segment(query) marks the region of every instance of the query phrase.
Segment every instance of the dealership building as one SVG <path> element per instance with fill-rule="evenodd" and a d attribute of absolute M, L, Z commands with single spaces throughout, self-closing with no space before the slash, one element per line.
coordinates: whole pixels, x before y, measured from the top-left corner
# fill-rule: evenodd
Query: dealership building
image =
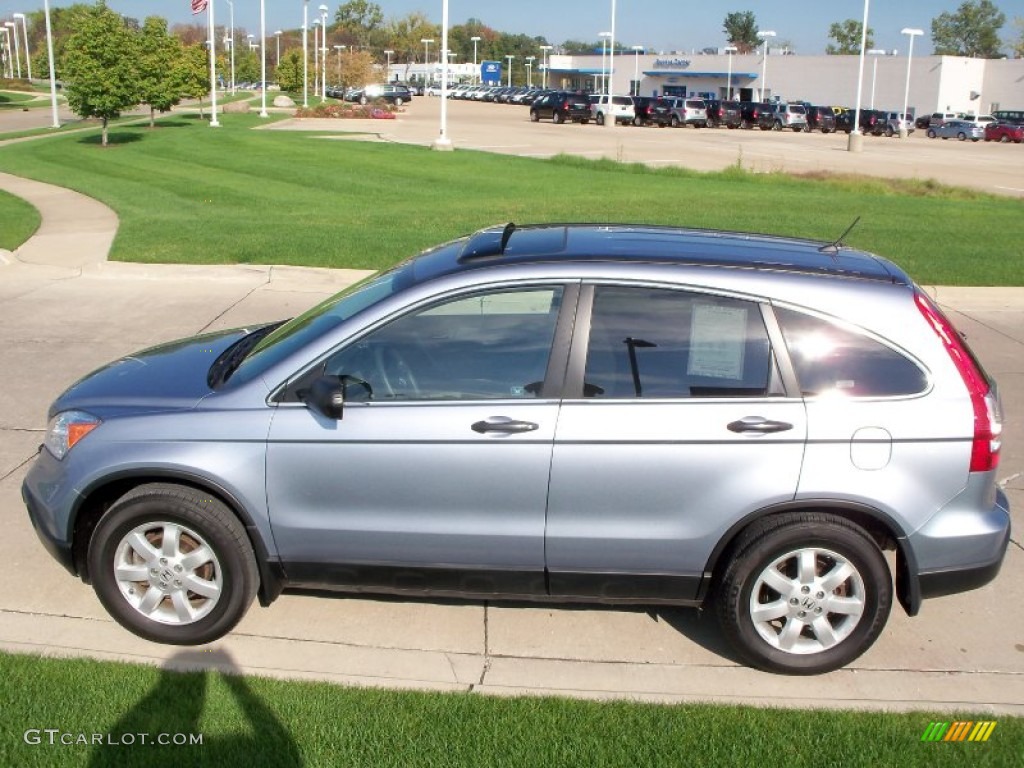
<path fill-rule="evenodd" d="M 649 54 L 630 52 L 615 55 L 609 92 L 649 96 L 702 96 L 706 98 L 725 98 L 730 88 L 735 100 L 806 101 L 815 104 L 853 106 L 856 100 L 859 56 L 745 55 L 711 54 Z M 986 114 L 998 109 L 1024 109 L 1024 59 L 982 59 L 948 56 L 915 56 L 910 63 L 909 108 L 917 113 L 943 111 Z M 908 57 L 889 52 L 865 57 L 861 107 L 897 111 L 902 109 L 907 81 Z M 551 55 L 548 61 L 547 86 L 567 90 L 602 91 L 610 70 L 612 57 L 598 54 L 585 56 Z M 514 83 L 525 82 L 525 71 L 514 73 Z M 544 73 L 532 72 L 534 84 L 541 83 Z"/>

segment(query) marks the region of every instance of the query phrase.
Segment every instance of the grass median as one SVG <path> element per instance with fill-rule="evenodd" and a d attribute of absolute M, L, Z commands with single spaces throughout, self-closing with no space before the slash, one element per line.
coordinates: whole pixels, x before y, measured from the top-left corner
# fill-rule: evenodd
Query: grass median
<path fill-rule="evenodd" d="M 932 185 L 856 179 L 796 178 L 779 174 L 758 175 L 734 169 L 709 174 L 565 157 L 543 160 L 465 151 L 438 153 L 422 147 L 360 141 L 305 132 L 250 130 L 269 122 L 252 115 L 228 115 L 218 130 L 191 116 L 170 116 L 153 131 L 144 125 L 120 126 L 111 133 L 112 146 L 101 150 L 97 134 L 81 133 L 0 147 L 0 169 L 74 189 L 108 203 L 119 215 L 121 224 L 111 258 L 130 261 L 186 263 L 263 263 L 380 269 L 435 243 L 499 222 L 583 221 L 655 223 L 773 233 L 832 241 L 861 217 L 845 242 L 894 259 L 922 283 L 957 285 L 1019 285 L 1024 283 L 1024 259 L 1018 234 L 1024 208 L 1022 201 Z"/>
<path fill-rule="evenodd" d="M 0 763 L 13 766 L 158 765 L 274 766 L 280 768 L 323 765 L 376 768 L 516 766 L 746 766 L 800 768 L 826 766 L 1019 766 L 1024 736 L 1024 719 L 981 714 L 806 711 L 698 704 L 662 705 L 620 701 L 602 703 L 554 698 L 504 698 L 461 693 L 424 693 L 338 687 L 327 683 L 295 682 L 203 672 L 180 673 L 133 665 L 77 659 L 50 659 L 0 653 L 0 685 L 5 703 L 0 729 Z M 930 722 L 997 721 L 987 742 L 937 743 L 921 742 Z M 201 734 L 202 745 L 143 746 L 141 734 L 152 740 Z M 88 743 L 96 733 L 105 744 Z"/>
<path fill-rule="evenodd" d="M 38 210 L 22 199 L 0 191 L 0 249 L 13 250 L 21 244 L 38 229 L 41 220 Z"/>

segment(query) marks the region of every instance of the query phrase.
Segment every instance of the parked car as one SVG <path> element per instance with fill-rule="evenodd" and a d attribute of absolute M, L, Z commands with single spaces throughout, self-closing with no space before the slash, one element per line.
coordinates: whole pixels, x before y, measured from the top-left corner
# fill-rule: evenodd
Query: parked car
<path fill-rule="evenodd" d="M 604 125 L 607 116 L 611 116 L 616 124 L 628 125 L 632 123 L 635 116 L 632 98 L 628 96 L 604 95 L 595 95 L 591 100 L 591 109 L 594 118 L 598 125 Z"/>
<path fill-rule="evenodd" d="M 951 120 L 959 120 L 964 119 L 965 115 L 961 112 L 943 111 L 931 113 L 929 121 L 929 127 L 938 127 Z"/>
<path fill-rule="evenodd" d="M 653 110 L 656 103 L 657 99 L 653 97 L 633 96 L 634 116 L 633 125 L 638 126 L 644 126 L 653 124 Z"/>
<path fill-rule="evenodd" d="M 742 123 L 742 114 L 739 102 L 714 100 L 705 100 L 708 127 L 717 127 L 738 128 Z"/>
<path fill-rule="evenodd" d="M 770 112 L 774 109 L 771 103 L 744 101 L 740 102 L 741 108 L 742 127 L 749 129 L 760 126 L 761 120 L 761 115 L 766 112 Z"/>
<path fill-rule="evenodd" d="M 346 98 L 364 105 L 373 101 L 380 100 L 400 106 L 412 100 L 412 93 L 408 87 L 395 84 L 372 84 L 346 94 Z"/>
<path fill-rule="evenodd" d="M 660 127 L 677 127 L 690 125 L 696 128 L 707 127 L 707 114 L 705 101 L 699 98 L 663 97 L 656 102 L 652 114 L 653 122 Z"/>
<path fill-rule="evenodd" d="M 866 652 L 884 628 L 894 596 L 911 616 L 932 596 L 974 589 L 996 577 L 1010 538 L 1010 507 L 997 481 L 1002 413 L 996 386 L 936 304 L 893 262 L 834 243 L 652 226 L 552 225 L 518 228 L 510 223 L 451 241 L 348 289 L 291 321 L 209 333 L 132 354 L 81 379 L 53 402 L 43 444 L 21 487 L 30 519 L 45 548 L 72 573 L 91 583 L 102 605 L 125 628 L 152 641 L 182 645 L 212 643 L 236 626 L 257 594 L 266 605 L 288 587 L 472 597 L 702 605 L 710 596 L 724 635 L 749 664 L 777 672 L 807 674 L 837 669 Z M 894 550 L 895 582 L 884 550 Z"/>
<path fill-rule="evenodd" d="M 985 138 L 985 129 L 972 121 L 964 120 L 947 120 L 940 125 L 928 127 L 927 134 L 928 138 L 940 138 L 944 139 L 955 138 L 961 141 L 969 139 L 975 142 Z"/>
<path fill-rule="evenodd" d="M 883 135 L 885 127 L 885 123 L 882 112 L 868 109 L 861 109 L 859 115 L 859 133 L 866 135 Z M 853 131 L 854 109 L 845 109 L 836 113 L 835 118 L 837 131 L 842 131 L 849 134 Z"/>
<path fill-rule="evenodd" d="M 551 119 L 554 123 L 573 122 L 587 123 L 592 119 L 591 104 L 586 95 L 561 91 L 547 93 L 539 97 L 530 105 L 529 115 L 531 122 L 537 122 L 542 119 Z"/>
<path fill-rule="evenodd" d="M 997 122 L 986 125 L 984 129 L 984 137 L 985 141 L 998 141 L 1004 143 L 1010 142 L 1021 143 L 1024 139 L 1024 125 L 1020 125 L 1008 123 Z"/>
<path fill-rule="evenodd" d="M 912 115 L 909 113 L 902 115 L 898 112 L 887 112 L 885 115 L 885 125 L 884 134 L 888 137 L 892 137 L 899 134 L 901 128 L 905 128 L 908 134 L 913 133 L 915 129 Z"/>
<path fill-rule="evenodd" d="M 930 126 L 931 116 L 932 115 L 926 114 L 915 117 L 914 125 L 916 129 L 925 130 Z"/>
<path fill-rule="evenodd" d="M 807 130 L 807 114 L 805 106 L 801 104 L 776 103 L 770 112 L 765 111 L 760 114 L 759 121 L 759 128 L 780 131 L 787 128 L 797 133 Z"/>
<path fill-rule="evenodd" d="M 834 133 L 836 130 L 836 121 L 835 114 L 831 107 L 823 106 L 816 106 L 805 104 L 806 112 L 806 117 L 808 130 L 812 131 L 817 130 L 823 133 Z"/>

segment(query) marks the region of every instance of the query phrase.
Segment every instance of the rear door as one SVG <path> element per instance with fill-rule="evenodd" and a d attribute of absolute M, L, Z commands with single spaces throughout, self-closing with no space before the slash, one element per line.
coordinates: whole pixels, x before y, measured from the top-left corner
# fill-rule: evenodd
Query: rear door
<path fill-rule="evenodd" d="M 711 551 L 734 522 L 767 505 L 791 500 L 796 492 L 807 429 L 804 404 L 799 396 L 787 396 L 773 353 L 772 337 L 779 339 L 777 327 L 758 302 L 664 288 L 597 284 L 583 289 L 563 404 L 555 436 L 547 519 L 546 556 L 551 594 L 613 597 L 693 599 Z"/>

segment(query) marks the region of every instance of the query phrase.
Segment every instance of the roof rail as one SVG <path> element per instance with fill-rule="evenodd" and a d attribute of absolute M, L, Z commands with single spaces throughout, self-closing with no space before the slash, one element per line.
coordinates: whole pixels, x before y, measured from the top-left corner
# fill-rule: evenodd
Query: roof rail
<path fill-rule="evenodd" d="M 516 228 L 515 223 L 509 222 L 504 225 L 500 225 L 481 230 L 471 235 L 458 258 L 460 264 L 503 255 L 509 240 Z"/>

